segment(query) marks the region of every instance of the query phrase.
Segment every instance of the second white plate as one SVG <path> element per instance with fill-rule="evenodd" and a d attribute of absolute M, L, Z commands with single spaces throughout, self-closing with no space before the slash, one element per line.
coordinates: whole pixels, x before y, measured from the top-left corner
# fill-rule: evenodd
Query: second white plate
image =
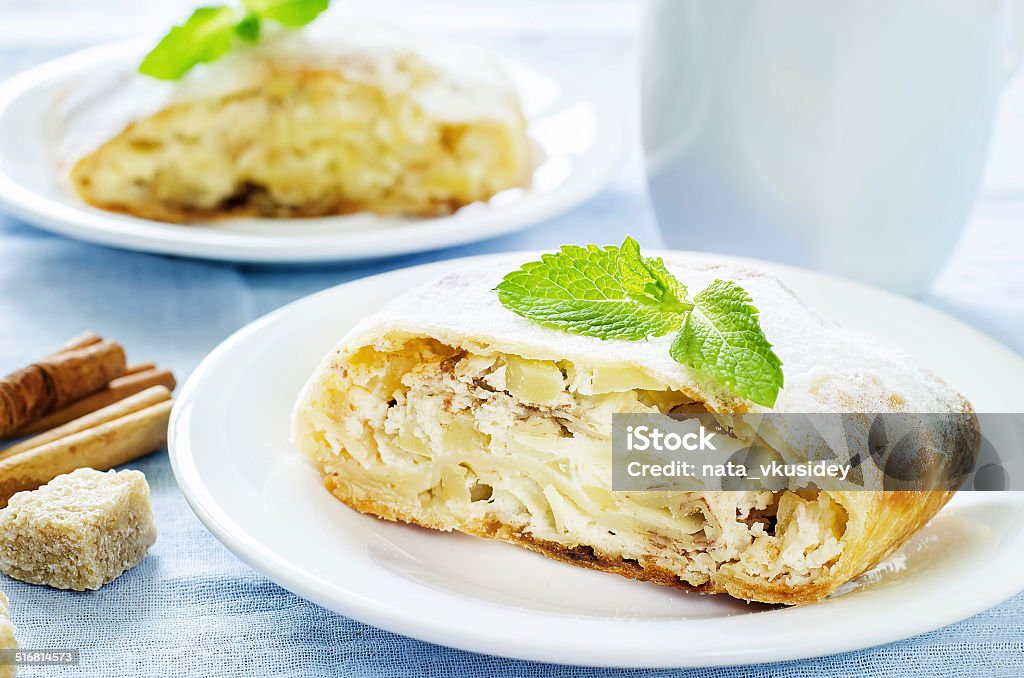
<path fill-rule="evenodd" d="M 304 262 L 353 260 L 418 252 L 471 242 L 526 228 L 581 203 L 598 191 L 614 173 L 622 147 L 622 130 L 614 113 L 565 84 L 519 61 L 466 48 L 466 59 L 492 59 L 504 68 L 518 91 L 538 158 L 529 187 L 502 192 L 487 203 L 474 203 L 445 218 L 411 219 L 361 214 L 305 219 L 241 219 L 196 226 L 169 224 L 103 211 L 85 204 L 69 191 L 59 168 L 58 149 L 63 131 L 60 103 L 85 88 L 109 88 L 125 82 L 145 50 L 142 42 L 130 41 L 98 47 L 64 57 L 20 74 L 0 86 L 0 204 L 16 216 L 42 228 L 74 238 L 141 251 L 223 260 L 262 262 Z"/>

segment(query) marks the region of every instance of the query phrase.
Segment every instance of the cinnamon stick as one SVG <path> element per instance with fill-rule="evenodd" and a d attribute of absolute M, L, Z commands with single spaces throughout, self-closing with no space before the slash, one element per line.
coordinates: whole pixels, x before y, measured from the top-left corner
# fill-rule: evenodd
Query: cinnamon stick
<path fill-rule="evenodd" d="M 146 408 L 0 460 L 0 508 L 17 492 L 35 489 L 60 475 L 85 467 L 106 470 L 128 462 L 165 446 L 168 422 L 172 401 L 163 401 Z"/>
<path fill-rule="evenodd" d="M 0 438 L 5 436 L 49 412 L 104 387 L 109 381 L 123 374 L 126 368 L 124 351 L 120 345 L 107 339 L 96 343 L 53 354 L 7 376 L 0 381 Z"/>
<path fill-rule="evenodd" d="M 151 369 L 129 375 L 125 375 L 111 381 L 102 389 L 30 423 L 12 432 L 11 437 L 31 435 L 62 425 L 154 386 L 162 386 L 170 390 L 175 388 L 176 382 L 172 372 L 168 370 Z"/>
<path fill-rule="evenodd" d="M 167 387 L 157 385 L 152 387 L 74 420 L 16 444 L 0 450 L 0 460 L 43 445 L 76 433 L 122 417 L 160 402 L 172 399 L 171 392 Z"/>
<path fill-rule="evenodd" d="M 141 363 L 133 363 L 128 365 L 123 376 L 135 374 L 152 370 L 156 368 L 155 363 L 149 362 L 143 362 Z"/>
<path fill-rule="evenodd" d="M 86 347 L 100 342 L 103 339 L 99 335 L 92 331 L 86 331 L 57 347 L 50 355 L 55 355 L 69 351 Z"/>

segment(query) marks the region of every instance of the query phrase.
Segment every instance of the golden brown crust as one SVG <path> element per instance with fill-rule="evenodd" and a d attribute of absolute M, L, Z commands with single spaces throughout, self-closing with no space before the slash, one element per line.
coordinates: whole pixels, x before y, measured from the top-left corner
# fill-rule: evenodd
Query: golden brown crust
<path fill-rule="evenodd" d="M 573 565 L 616 574 L 628 578 L 700 593 L 721 593 L 726 591 L 710 582 L 702 586 L 694 586 L 683 581 L 672 571 L 652 563 L 644 563 L 603 554 L 592 547 L 583 545 L 572 548 L 550 541 L 538 539 L 497 521 L 481 522 L 460 522 L 458 526 L 439 519 L 431 519 L 425 516 L 414 516 L 392 505 L 386 504 L 369 497 L 356 497 L 353 489 L 337 473 L 324 476 L 324 486 L 343 503 L 356 511 L 394 522 L 402 522 L 430 529 L 445 531 L 455 530 L 478 537 L 496 539 L 534 551 L 552 559 Z"/>
<path fill-rule="evenodd" d="M 843 550 L 838 560 L 828 571 L 827 575 L 802 585 L 795 586 L 779 581 L 754 580 L 743 575 L 738 565 L 729 562 L 720 569 L 715 578 L 722 590 L 735 597 L 772 603 L 797 604 L 816 601 L 828 596 L 843 584 L 874 567 L 898 548 L 915 532 L 928 522 L 953 496 L 954 492 L 868 491 L 828 493 L 832 498 L 846 510 L 848 517 L 845 533 L 842 540 Z"/>
<path fill-rule="evenodd" d="M 602 554 L 592 547 L 583 545 L 572 548 L 553 542 L 538 539 L 526 534 L 510 531 L 508 536 L 488 535 L 519 546 L 527 548 L 554 560 L 590 569 L 616 574 L 627 578 L 679 589 L 703 593 L 720 593 L 725 592 L 710 582 L 700 586 L 694 586 L 682 580 L 673 572 L 652 562 L 646 562 L 642 564 L 638 561 Z"/>
<path fill-rule="evenodd" d="M 453 200 L 435 201 L 428 204 L 365 202 L 348 201 L 329 205 L 311 205 L 289 206 L 251 201 L 243 197 L 229 201 L 213 209 L 199 209 L 156 202 L 131 206 L 117 203 L 106 203 L 93 200 L 86 191 L 78 190 L 79 195 L 92 206 L 104 210 L 145 219 L 185 225 L 198 222 L 220 221 L 238 218 L 310 218 L 347 215 L 361 212 L 382 215 L 397 215 L 413 217 L 434 217 L 450 215 L 468 203 Z"/>
<path fill-rule="evenodd" d="M 767 581 L 743 575 L 737 563 L 728 563 L 706 584 L 695 586 L 680 579 L 676 573 L 651 561 L 642 562 L 602 553 L 587 544 L 572 547 L 536 538 L 499 522 L 462 521 L 458 524 L 425 514 L 416 516 L 371 497 L 355 495 L 359 490 L 346 483 L 337 473 L 324 476 L 324 486 L 341 501 L 357 511 L 384 519 L 444 531 L 454 530 L 479 537 L 495 539 L 526 548 L 555 560 L 632 579 L 699 593 L 724 593 L 744 600 L 772 604 L 797 605 L 821 600 L 851 579 L 871 569 L 897 549 L 904 541 L 932 518 L 952 498 L 953 492 L 879 492 L 861 491 L 830 494 L 851 516 L 844 539 L 844 551 L 827 575 L 804 584 L 794 585 L 779 580 Z"/>

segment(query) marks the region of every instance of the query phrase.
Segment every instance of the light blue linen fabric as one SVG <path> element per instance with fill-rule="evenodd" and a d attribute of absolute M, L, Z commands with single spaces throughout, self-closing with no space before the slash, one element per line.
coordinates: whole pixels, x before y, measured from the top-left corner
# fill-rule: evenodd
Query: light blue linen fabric
<path fill-rule="evenodd" d="M 442 676 L 741 676 L 1024 675 L 1024 595 L 949 628 L 872 650 L 774 665 L 687 671 L 617 671 L 513 661 L 435 646 L 379 630 L 317 607 L 284 590 L 240 562 L 203 528 L 178 492 L 164 451 L 131 465 L 148 475 L 160 537 L 143 564 L 96 593 L 59 592 L 2 578 L 0 587 L 9 597 L 23 647 L 81 648 L 81 665 L 76 668 L 26 668 L 21 675 Z M 87 327 L 124 342 L 135 359 L 155 359 L 184 379 L 206 353 L 237 328 L 280 305 L 314 291 L 369 274 L 448 257 L 509 250 L 552 248 L 564 242 L 616 242 L 629 231 L 647 248 L 661 244 L 644 192 L 635 147 L 617 178 L 594 201 L 519 234 L 465 247 L 375 262 L 304 267 L 259 267 L 187 260 L 107 249 L 53 236 L 7 217 L 0 217 L 0 371 L 22 364 Z M 1024 278 L 1019 265 L 1024 245 L 1018 210 L 1006 218 L 998 205 L 976 217 L 959 255 L 927 299 L 1020 349 L 1024 346 Z M 625 88 L 631 81 L 635 25 L 589 18 L 577 34 L 534 26 L 495 36 L 495 42 L 514 53 L 590 76 L 591 84 L 613 82 Z M 0 78 L 78 46 L 70 42 L 40 46 L 26 42 L 0 46 Z M 618 3 L 600 2 L 594 12 L 621 11 Z M 15 4 L 2 0 L 4 19 L 14 18 Z"/>

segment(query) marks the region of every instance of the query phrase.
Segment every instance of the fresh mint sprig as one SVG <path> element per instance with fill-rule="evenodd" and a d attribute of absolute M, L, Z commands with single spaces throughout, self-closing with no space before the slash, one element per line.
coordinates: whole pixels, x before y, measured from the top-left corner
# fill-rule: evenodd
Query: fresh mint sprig
<path fill-rule="evenodd" d="M 257 43 L 262 33 L 262 21 L 269 20 L 289 28 L 298 28 L 311 22 L 327 9 L 330 0 L 243 0 L 243 9 L 223 5 L 200 7 L 182 24 L 171 29 L 144 58 L 138 69 L 140 73 L 162 80 L 178 80 L 198 64 L 212 62 L 226 55 L 236 43 L 236 38 L 249 43 Z"/>
<path fill-rule="evenodd" d="M 707 374 L 737 394 L 763 406 L 773 407 L 783 383 L 782 365 L 760 327 L 758 313 L 746 291 L 734 282 L 715 280 L 690 300 L 687 288 L 667 268 L 661 259 L 642 256 L 637 242 L 628 236 L 621 246 L 563 246 L 558 253 L 542 255 L 540 261 L 530 262 L 505 276 L 495 290 L 502 305 L 518 315 L 550 327 L 601 339 L 641 340 L 679 330 L 670 347 L 670 356 L 681 364 Z"/>

